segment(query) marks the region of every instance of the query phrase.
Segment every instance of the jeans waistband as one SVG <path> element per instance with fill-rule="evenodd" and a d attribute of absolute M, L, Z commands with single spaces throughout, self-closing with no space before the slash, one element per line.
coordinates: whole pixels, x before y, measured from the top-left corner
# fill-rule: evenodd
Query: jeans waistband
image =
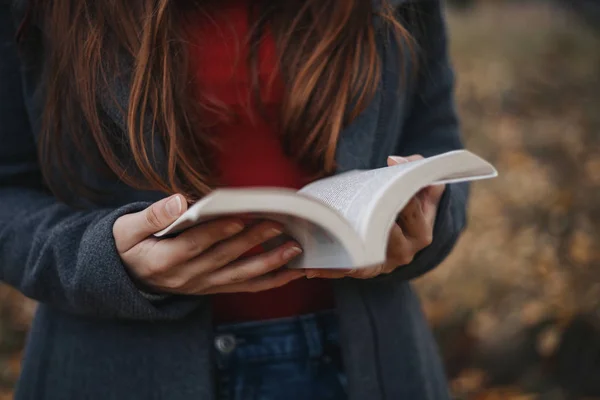
<path fill-rule="evenodd" d="M 242 364 L 300 358 L 320 358 L 329 353 L 330 349 L 339 347 L 339 332 L 336 315 L 332 310 L 318 313 L 266 321 L 256 321 L 233 324 L 226 324 L 215 327 L 215 335 L 214 342 L 216 351 L 217 365 L 221 368 L 234 364 Z"/>

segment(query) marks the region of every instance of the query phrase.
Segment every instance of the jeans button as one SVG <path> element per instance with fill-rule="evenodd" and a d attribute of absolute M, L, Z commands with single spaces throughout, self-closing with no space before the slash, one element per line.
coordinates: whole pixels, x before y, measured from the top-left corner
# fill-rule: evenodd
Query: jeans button
<path fill-rule="evenodd" d="M 228 354 L 234 351 L 236 347 L 236 340 L 234 335 L 224 334 L 226 335 L 220 335 L 215 338 L 215 348 L 223 354 Z"/>

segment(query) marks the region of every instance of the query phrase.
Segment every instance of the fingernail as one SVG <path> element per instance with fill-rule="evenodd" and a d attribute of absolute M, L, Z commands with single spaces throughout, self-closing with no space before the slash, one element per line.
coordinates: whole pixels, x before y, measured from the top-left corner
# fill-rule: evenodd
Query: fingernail
<path fill-rule="evenodd" d="M 393 161 L 394 161 L 398 163 L 406 163 L 408 160 L 406 158 L 399 156 L 389 156 L 388 158 Z"/>
<path fill-rule="evenodd" d="M 317 272 L 308 272 L 306 275 L 307 278 L 310 279 L 317 278 L 319 277 L 319 273 Z"/>
<path fill-rule="evenodd" d="M 275 228 L 271 228 L 264 233 L 264 237 L 267 238 L 269 238 L 277 236 L 283 233 L 282 232 L 280 229 Z"/>
<path fill-rule="evenodd" d="M 174 197 L 167 201 L 165 205 L 165 208 L 169 216 L 173 217 L 177 217 L 181 214 L 182 208 L 182 203 L 180 197 L 181 196 L 174 196 Z"/>
<path fill-rule="evenodd" d="M 293 246 L 293 247 L 286 249 L 283 254 L 284 258 L 289 259 L 294 257 L 302 253 L 302 249 L 301 248 L 297 246 Z"/>
<path fill-rule="evenodd" d="M 228 225 L 225 229 L 225 233 L 228 235 L 232 235 L 236 234 L 240 232 L 244 229 L 244 225 L 243 225 L 239 223 L 235 223 Z"/>

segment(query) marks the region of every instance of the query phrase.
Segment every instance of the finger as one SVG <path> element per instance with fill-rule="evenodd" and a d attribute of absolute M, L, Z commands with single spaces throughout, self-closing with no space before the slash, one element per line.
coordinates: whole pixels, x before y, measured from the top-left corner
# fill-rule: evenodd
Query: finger
<path fill-rule="evenodd" d="M 350 277 L 357 279 L 368 279 L 373 278 L 380 275 L 384 272 L 384 264 L 380 264 L 372 267 L 356 269 L 349 274 Z"/>
<path fill-rule="evenodd" d="M 408 161 L 405 157 L 397 156 L 389 156 L 387 160 L 387 165 L 390 166 L 407 163 Z"/>
<path fill-rule="evenodd" d="M 282 267 L 294 258 L 301 254 L 302 250 L 298 244 L 294 242 L 289 242 L 284 245 L 270 251 L 244 260 L 238 261 L 215 271 L 207 275 L 203 281 L 206 287 L 215 287 L 241 283 L 260 277 Z"/>
<path fill-rule="evenodd" d="M 257 292 L 264 291 L 280 287 L 305 276 L 304 270 L 297 270 L 281 269 L 246 282 L 221 286 L 208 289 L 196 294 L 236 293 L 241 292 Z"/>
<path fill-rule="evenodd" d="M 306 277 L 309 279 L 319 278 L 332 279 L 340 279 L 348 276 L 355 270 L 343 269 L 306 269 Z"/>
<path fill-rule="evenodd" d="M 155 259 L 160 260 L 169 260 L 170 265 L 178 265 L 198 256 L 216 244 L 230 238 L 244 230 L 244 222 L 240 219 L 230 218 L 232 219 L 221 219 L 208 222 L 194 227 L 187 230 L 175 237 L 160 240 L 154 247 L 153 252 Z"/>
<path fill-rule="evenodd" d="M 389 274 L 391 273 L 399 267 L 405 265 L 409 264 L 410 262 L 411 261 L 407 262 L 400 263 L 394 260 L 391 259 L 386 261 L 383 265 L 381 274 Z M 411 260 L 415 257 L 412 257 L 411 259 Z"/>
<path fill-rule="evenodd" d="M 207 251 L 204 252 L 197 257 L 182 264 L 181 264 L 177 274 L 192 279 L 194 276 L 203 275 L 216 270 L 236 260 L 249 251 L 255 248 L 259 245 L 276 237 L 282 234 L 282 228 L 280 224 L 273 222 L 263 222 L 252 227 L 230 239 L 220 242 Z"/>
<path fill-rule="evenodd" d="M 348 270 L 347 269 L 343 270 L 321 269 L 307 270 L 306 277 L 310 279 L 316 278 L 331 279 L 339 279 L 351 277 L 352 278 L 362 279 L 366 279 L 374 277 L 386 272 L 383 264 L 375 266 L 371 267 Z"/>
<path fill-rule="evenodd" d="M 422 207 L 425 219 L 432 232 L 433 232 L 438 212 L 439 204 L 446 187 L 446 185 L 436 185 L 427 187 L 420 191 L 418 195 L 422 202 Z"/>
<path fill-rule="evenodd" d="M 445 190 L 446 186 L 445 184 L 440 184 L 436 185 L 433 185 L 428 187 L 430 197 L 437 198 L 441 198 L 441 197 Z"/>
<path fill-rule="evenodd" d="M 414 242 L 406 237 L 401 227 L 397 225 L 394 225 L 391 230 L 388 244 L 387 259 L 389 263 L 397 266 L 404 265 L 411 263 L 417 251 Z"/>
<path fill-rule="evenodd" d="M 431 207 L 437 210 L 439 203 L 447 185 L 441 184 L 443 185 L 435 185 L 429 186 L 425 188 L 420 192 L 420 196 L 423 200 L 426 206 Z"/>
<path fill-rule="evenodd" d="M 389 156 L 387 160 L 388 167 L 389 166 L 396 165 L 419 160 L 424 158 L 420 155 L 412 155 L 407 157 L 397 156 Z"/>
<path fill-rule="evenodd" d="M 422 203 L 423 214 L 426 224 L 429 228 L 432 233 L 437 216 L 438 205 L 433 203 L 426 198 Z"/>
<path fill-rule="evenodd" d="M 397 220 L 404 234 L 407 238 L 421 240 L 427 239 L 427 236 L 431 236 L 431 227 L 425 217 L 422 206 L 422 201 L 415 195 L 409 202 L 400 213 Z"/>
<path fill-rule="evenodd" d="M 162 276 L 156 277 L 150 277 L 149 281 L 155 286 L 162 288 L 163 291 L 175 293 L 188 294 L 198 294 L 214 287 L 240 283 L 268 273 L 275 269 L 280 268 L 288 262 L 294 257 L 301 253 L 301 250 L 296 243 L 291 242 L 273 251 L 240 261 L 215 271 L 209 271 L 203 274 L 193 274 L 191 270 L 182 270 L 178 268 L 173 268 Z"/>
<path fill-rule="evenodd" d="M 187 203 L 182 195 L 175 195 L 158 201 L 142 211 L 125 215 L 117 219 L 113 226 L 113 233 L 117 246 L 118 251 L 122 253 L 127 251 L 137 244 L 145 239 L 149 236 L 167 227 L 172 223 L 187 210 Z"/>
<path fill-rule="evenodd" d="M 424 159 L 425 158 L 421 155 L 419 154 L 415 154 L 407 157 L 406 158 L 409 162 L 416 161 Z"/>

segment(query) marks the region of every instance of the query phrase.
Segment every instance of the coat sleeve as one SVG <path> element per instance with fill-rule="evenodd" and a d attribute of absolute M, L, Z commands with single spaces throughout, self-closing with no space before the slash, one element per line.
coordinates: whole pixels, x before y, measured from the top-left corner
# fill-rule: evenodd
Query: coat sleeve
<path fill-rule="evenodd" d="M 73 313 L 99 317 L 152 320 L 181 318 L 198 306 L 199 299 L 172 298 L 162 303 L 153 303 L 140 293 L 128 275 L 117 252 L 112 233 L 112 226 L 115 220 L 122 215 L 144 209 L 149 204 L 137 203 L 118 208 L 77 211 L 57 201 L 43 184 L 33 136 L 22 91 L 20 64 L 14 39 L 15 31 L 8 2 L 0 2 L 0 280 L 18 289 L 25 295 L 53 307 Z"/>
<path fill-rule="evenodd" d="M 460 133 L 454 102 L 454 75 L 449 59 L 444 11 L 440 0 L 420 0 L 407 7 L 413 7 L 411 18 L 407 18 L 417 44 L 417 52 L 420 56 L 417 66 L 416 86 L 409 101 L 409 109 L 403 124 L 403 138 L 393 154 L 405 155 L 420 154 L 426 157 L 462 148 Z M 403 279 L 410 279 L 420 276 L 440 264 L 450 253 L 466 225 L 466 208 L 469 189 L 468 184 L 461 183 L 447 185 L 439 206 L 431 245 L 417 254 L 412 263 L 397 269 L 393 274 Z"/>

